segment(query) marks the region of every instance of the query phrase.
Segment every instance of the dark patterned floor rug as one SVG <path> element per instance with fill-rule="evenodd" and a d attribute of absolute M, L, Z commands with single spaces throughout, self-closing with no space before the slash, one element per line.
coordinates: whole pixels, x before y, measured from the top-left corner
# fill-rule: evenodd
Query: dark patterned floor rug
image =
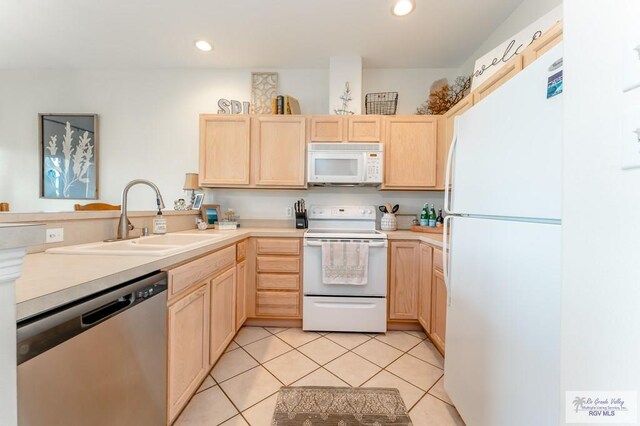
<path fill-rule="evenodd" d="M 411 426 L 412 424 L 403 401 L 397 389 L 393 388 L 362 388 L 306 386 L 308 387 L 282 387 L 279 392 L 271 426 L 341 426 Z"/>

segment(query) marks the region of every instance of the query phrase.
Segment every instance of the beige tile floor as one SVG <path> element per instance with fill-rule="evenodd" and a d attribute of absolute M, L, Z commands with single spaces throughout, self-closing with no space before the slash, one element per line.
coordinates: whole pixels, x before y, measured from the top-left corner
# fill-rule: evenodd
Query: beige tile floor
<path fill-rule="evenodd" d="M 464 425 L 443 387 L 443 359 L 424 333 L 393 331 L 383 334 L 304 332 L 297 328 L 245 327 L 241 329 L 176 422 L 176 426 L 205 425 L 234 425 L 269 426 L 280 386 L 313 386 L 393 387 L 398 388 L 415 426 L 432 425 L 437 426 Z"/>

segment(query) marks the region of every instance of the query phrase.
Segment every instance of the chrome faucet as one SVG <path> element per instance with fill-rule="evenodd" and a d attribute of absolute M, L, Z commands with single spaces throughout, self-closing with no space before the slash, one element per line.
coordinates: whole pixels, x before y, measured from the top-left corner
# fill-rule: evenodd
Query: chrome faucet
<path fill-rule="evenodd" d="M 135 185 L 140 184 L 144 184 L 152 188 L 156 193 L 156 200 L 158 209 L 163 209 L 165 206 L 158 187 L 153 183 L 147 180 L 141 179 L 137 179 L 128 183 L 123 190 L 122 194 L 121 211 L 120 220 L 118 226 L 117 239 L 129 239 L 129 231 L 135 229 L 127 217 L 127 198 L 129 189 Z"/>

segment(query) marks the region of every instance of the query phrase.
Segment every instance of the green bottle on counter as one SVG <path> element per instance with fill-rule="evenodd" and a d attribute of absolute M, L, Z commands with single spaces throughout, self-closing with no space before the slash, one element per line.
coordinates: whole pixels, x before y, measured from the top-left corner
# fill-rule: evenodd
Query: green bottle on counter
<path fill-rule="evenodd" d="M 436 225 L 436 218 L 437 218 L 435 210 L 433 203 L 430 207 L 428 217 L 428 226 L 431 227 L 435 227 Z"/>
<path fill-rule="evenodd" d="M 420 226 L 428 226 L 428 205 L 429 204 L 425 203 L 420 217 Z"/>

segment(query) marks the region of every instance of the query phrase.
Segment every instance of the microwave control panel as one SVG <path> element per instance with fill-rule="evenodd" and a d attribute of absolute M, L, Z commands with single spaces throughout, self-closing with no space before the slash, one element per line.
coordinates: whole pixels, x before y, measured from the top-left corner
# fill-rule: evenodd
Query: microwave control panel
<path fill-rule="evenodd" d="M 382 152 L 370 152 L 366 154 L 365 174 L 366 172 L 366 182 L 382 182 Z"/>

